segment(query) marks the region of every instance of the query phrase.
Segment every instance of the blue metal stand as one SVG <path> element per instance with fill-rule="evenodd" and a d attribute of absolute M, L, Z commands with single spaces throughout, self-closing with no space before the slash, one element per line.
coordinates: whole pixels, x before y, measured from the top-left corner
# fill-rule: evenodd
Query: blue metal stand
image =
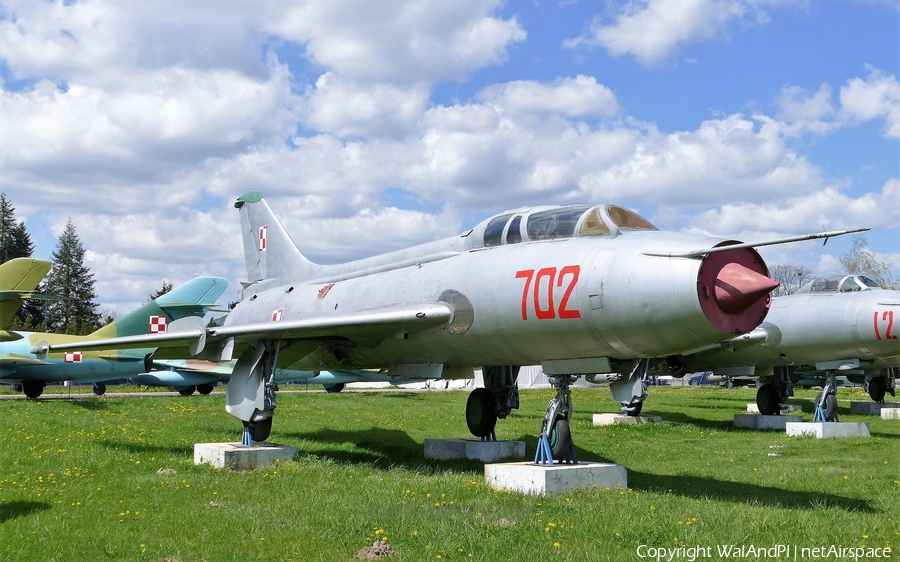
<path fill-rule="evenodd" d="M 813 422 L 825 422 L 827 421 L 825 417 L 824 410 L 820 405 L 816 405 L 815 409 L 814 418 Z M 840 421 L 837 413 L 835 413 L 834 420 L 832 420 L 836 422 Z"/>
<path fill-rule="evenodd" d="M 245 425 L 242 432 L 242 437 L 241 446 L 252 446 L 253 442 L 249 427 Z"/>
<path fill-rule="evenodd" d="M 552 454 L 547 437 L 542 433 L 538 439 L 536 454 L 534 460 L 534 464 L 546 466 L 554 466 L 555 464 L 552 457 Z"/>
<path fill-rule="evenodd" d="M 542 433 L 538 439 L 536 454 L 534 460 L 534 464 L 551 467 L 555 465 L 547 436 Z M 570 444 L 569 448 L 566 454 L 566 458 L 561 462 L 569 464 L 579 464 L 575 453 L 574 444 Z"/>

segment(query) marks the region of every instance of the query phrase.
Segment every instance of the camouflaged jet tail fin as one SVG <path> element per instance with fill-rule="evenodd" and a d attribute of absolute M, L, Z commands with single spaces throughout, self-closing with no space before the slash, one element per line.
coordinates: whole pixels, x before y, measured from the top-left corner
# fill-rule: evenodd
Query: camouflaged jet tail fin
<path fill-rule="evenodd" d="M 179 286 L 131 312 L 123 317 L 91 334 L 93 336 L 107 338 L 166 332 L 169 322 L 188 316 L 203 316 L 216 302 L 228 286 L 226 279 L 211 277 L 198 277 Z"/>
<path fill-rule="evenodd" d="M 8 327 L 13 317 L 23 304 L 25 299 L 31 298 L 31 292 L 39 285 L 51 268 L 50 262 L 24 257 L 10 260 L 0 265 L 0 330 Z"/>
<path fill-rule="evenodd" d="M 268 279 L 282 279 L 286 282 L 307 280 L 317 276 L 318 266 L 304 257 L 296 245 L 259 192 L 253 191 L 239 198 L 235 204 L 240 213 L 243 244 L 249 281 L 253 282 Z"/>

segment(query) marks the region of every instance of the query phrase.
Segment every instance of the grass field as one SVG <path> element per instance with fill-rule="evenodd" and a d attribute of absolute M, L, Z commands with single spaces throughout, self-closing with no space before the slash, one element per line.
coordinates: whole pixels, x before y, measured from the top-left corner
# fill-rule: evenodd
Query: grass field
<path fill-rule="evenodd" d="M 802 548 L 837 547 L 893 548 L 892 559 L 900 558 L 900 422 L 850 414 L 848 400 L 867 400 L 860 390 L 840 389 L 839 406 L 844 421 L 869 421 L 872 437 L 820 440 L 733 428 L 732 418 L 755 399 L 753 389 L 653 388 L 644 412 L 663 415 L 662 424 L 593 428 L 591 414 L 618 410 L 605 389 L 572 389 L 576 411 L 572 428 L 579 459 L 617 462 L 628 469 L 629 489 L 577 491 L 548 499 L 494 491 L 485 485 L 481 462 L 425 462 L 422 447 L 426 437 L 465 437 L 464 392 L 281 393 L 271 440 L 300 448 L 299 459 L 244 473 L 193 465 L 193 443 L 239 440 L 239 422 L 224 412 L 224 395 L 0 402 L 0 560 L 147 560 L 151 561 L 352 560 L 356 552 L 382 538 L 392 547 L 392 560 L 640 560 L 650 552 L 640 546 L 675 549 L 673 560 L 691 560 L 691 546 L 696 559 L 722 559 L 717 548 L 729 545 L 748 548 L 796 547 L 801 560 Z M 537 431 L 551 390 L 522 391 L 522 408 L 498 424 L 499 438 L 526 440 L 528 456 L 534 455 Z M 814 391 L 800 391 L 792 403 L 802 404 L 810 421 Z M 764 559 L 756 553 L 743 560 Z"/>

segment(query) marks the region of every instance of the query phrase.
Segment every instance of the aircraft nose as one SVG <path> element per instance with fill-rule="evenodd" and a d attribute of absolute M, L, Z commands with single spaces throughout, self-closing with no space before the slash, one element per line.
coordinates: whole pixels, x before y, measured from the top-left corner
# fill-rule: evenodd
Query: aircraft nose
<path fill-rule="evenodd" d="M 720 308 L 724 311 L 731 314 L 737 314 L 746 310 L 770 293 L 779 283 L 768 277 L 737 263 L 729 263 L 720 270 L 715 279 L 715 298 Z"/>

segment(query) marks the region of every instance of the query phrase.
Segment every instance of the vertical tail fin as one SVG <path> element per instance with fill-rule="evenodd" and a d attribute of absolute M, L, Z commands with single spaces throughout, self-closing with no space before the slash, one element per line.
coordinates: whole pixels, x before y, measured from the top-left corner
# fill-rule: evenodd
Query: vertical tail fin
<path fill-rule="evenodd" d="M 10 260 L 0 265 L 0 329 L 5 329 L 21 307 L 25 299 L 31 298 L 31 292 L 39 285 L 51 268 L 51 262 L 23 257 Z"/>
<path fill-rule="evenodd" d="M 300 281 L 313 277 L 317 266 L 305 258 L 259 192 L 253 191 L 239 198 L 235 204 L 240 213 L 245 259 L 249 281 L 257 281 L 267 279 L 281 279 L 286 282 L 295 280 Z"/>
<path fill-rule="evenodd" d="M 211 277 L 198 277 L 187 282 L 95 332 L 91 335 L 97 337 L 113 337 L 155 333 L 165 331 L 168 324 L 173 321 L 188 316 L 203 316 L 216 302 L 228 286 L 226 279 Z"/>

